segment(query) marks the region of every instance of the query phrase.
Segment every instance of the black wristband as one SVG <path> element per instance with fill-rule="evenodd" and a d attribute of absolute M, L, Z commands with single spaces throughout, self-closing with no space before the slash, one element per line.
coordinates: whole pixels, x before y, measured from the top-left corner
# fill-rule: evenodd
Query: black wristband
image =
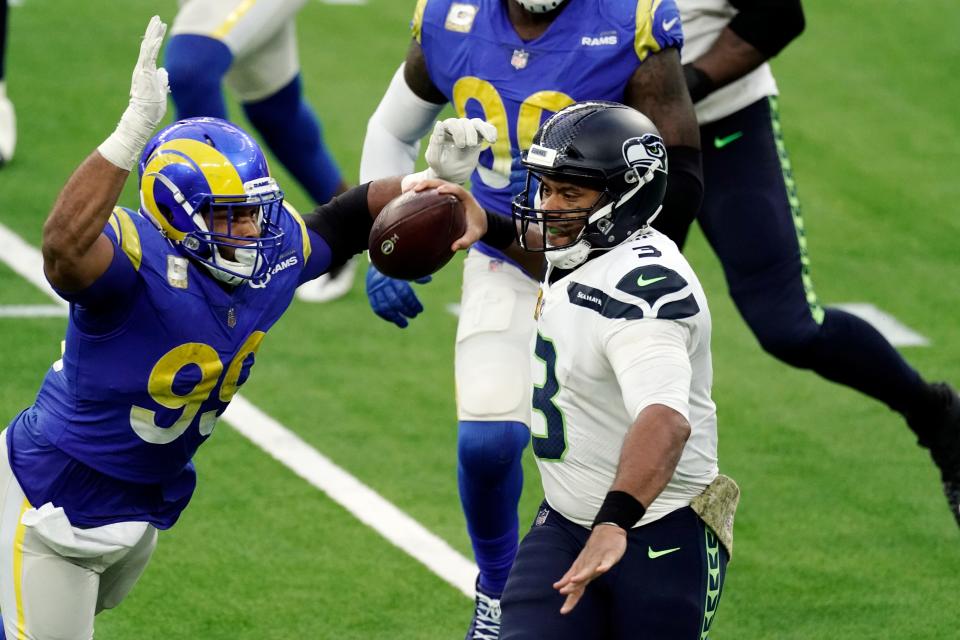
<path fill-rule="evenodd" d="M 715 87 L 715 83 L 704 71 L 693 65 L 693 63 L 688 63 L 683 66 L 685 80 L 693 103 L 698 102 L 714 91 Z"/>
<path fill-rule="evenodd" d="M 594 527 L 600 524 L 613 524 L 628 531 L 641 520 L 646 510 L 642 503 L 625 491 L 609 491 L 592 525 Z"/>
<path fill-rule="evenodd" d="M 512 217 L 505 216 L 486 211 L 488 227 L 487 231 L 481 239 L 481 241 L 491 247 L 501 250 L 505 249 L 512 245 L 517 239 L 516 227 Z"/>

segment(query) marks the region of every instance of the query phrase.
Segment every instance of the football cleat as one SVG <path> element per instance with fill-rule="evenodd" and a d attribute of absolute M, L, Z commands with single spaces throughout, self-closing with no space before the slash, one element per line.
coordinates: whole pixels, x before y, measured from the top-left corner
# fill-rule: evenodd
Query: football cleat
<path fill-rule="evenodd" d="M 919 436 L 919 444 L 929 450 L 932 458 L 940 471 L 943 490 L 954 518 L 960 527 L 960 397 L 952 387 L 945 383 L 935 383 L 928 386 L 932 406 L 922 413 L 911 417 L 908 421 L 910 426 Z"/>
<path fill-rule="evenodd" d="M 298 288 L 296 294 L 300 300 L 313 303 L 322 303 L 337 299 L 347 294 L 352 287 L 357 267 L 357 258 L 352 258 L 340 267 L 322 275 L 315 279 L 305 283 Z"/>
<path fill-rule="evenodd" d="M 485 593 L 481 590 L 478 579 L 476 587 L 476 595 L 474 615 L 467 633 L 465 640 L 498 640 L 500 636 L 501 620 L 501 614 L 500 597 Z"/>

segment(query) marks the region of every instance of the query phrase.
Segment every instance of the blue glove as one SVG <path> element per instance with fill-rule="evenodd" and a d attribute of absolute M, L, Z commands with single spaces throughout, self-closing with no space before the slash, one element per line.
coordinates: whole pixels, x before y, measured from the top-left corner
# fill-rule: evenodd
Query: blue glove
<path fill-rule="evenodd" d="M 403 328 L 408 327 L 408 318 L 412 319 L 424 310 L 409 282 L 403 280 L 391 278 L 382 274 L 371 264 L 368 268 L 366 278 L 366 291 L 371 307 L 376 315 Z M 430 275 L 413 281 L 420 284 L 427 284 L 431 279 Z"/>

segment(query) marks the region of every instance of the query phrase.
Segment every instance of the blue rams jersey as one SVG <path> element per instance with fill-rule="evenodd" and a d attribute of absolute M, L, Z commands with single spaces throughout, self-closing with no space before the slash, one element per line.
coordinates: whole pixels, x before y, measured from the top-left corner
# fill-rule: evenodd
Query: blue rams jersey
<path fill-rule="evenodd" d="M 432 83 L 447 97 L 461 117 L 478 117 L 487 120 L 498 129 L 498 142 L 482 153 L 478 169 L 472 176 L 472 192 L 484 208 L 507 216 L 510 212 L 512 196 L 522 189 L 526 173 L 519 164 L 520 152 L 528 148 L 540 124 L 555 112 L 572 103 L 590 99 L 623 102 L 627 83 L 648 55 L 669 47 L 680 49 L 683 40 L 679 11 L 674 0 L 571 0 L 541 37 L 524 42 L 513 28 L 503 0 L 419 0 L 412 22 L 412 34 L 420 43 Z"/>
<path fill-rule="evenodd" d="M 289 207 L 278 221 L 284 233 L 279 258 L 267 277 L 235 288 L 222 286 L 205 268 L 183 258 L 166 238 L 140 213 L 117 207 L 103 233 L 114 243 L 114 262 L 101 279 L 130 282 L 110 304 L 92 307 L 79 300 L 72 301 L 62 359 L 48 371 L 34 405 L 16 418 L 7 433 L 11 464 L 27 498 L 35 507 L 49 501 L 63 508 L 75 526 L 96 526 L 122 520 L 143 520 L 165 529 L 173 524 L 191 497 L 196 482 L 191 457 L 212 432 L 216 420 L 249 375 L 264 336 L 289 305 L 299 283 L 320 273 L 329 263 L 329 246 L 307 230 L 301 218 Z"/>

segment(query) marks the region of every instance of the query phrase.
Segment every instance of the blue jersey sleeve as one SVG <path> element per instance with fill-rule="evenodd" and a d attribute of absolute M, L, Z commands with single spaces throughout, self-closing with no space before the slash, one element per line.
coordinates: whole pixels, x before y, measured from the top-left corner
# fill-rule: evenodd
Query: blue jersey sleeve
<path fill-rule="evenodd" d="M 56 291 L 65 300 L 91 308 L 104 306 L 121 304 L 133 295 L 137 286 L 141 252 L 138 233 L 125 210 L 117 209 L 111 216 L 103 232 L 113 246 L 113 257 L 105 272 L 93 283 L 83 290 L 74 292 Z"/>
<path fill-rule="evenodd" d="M 681 23 L 680 12 L 675 0 L 638 0 L 636 10 L 636 32 L 634 44 L 636 53 L 640 61 L 645 60 L 648 55 L 669 48 L 681 49 L 683 44 L 683 35 Z"/>

